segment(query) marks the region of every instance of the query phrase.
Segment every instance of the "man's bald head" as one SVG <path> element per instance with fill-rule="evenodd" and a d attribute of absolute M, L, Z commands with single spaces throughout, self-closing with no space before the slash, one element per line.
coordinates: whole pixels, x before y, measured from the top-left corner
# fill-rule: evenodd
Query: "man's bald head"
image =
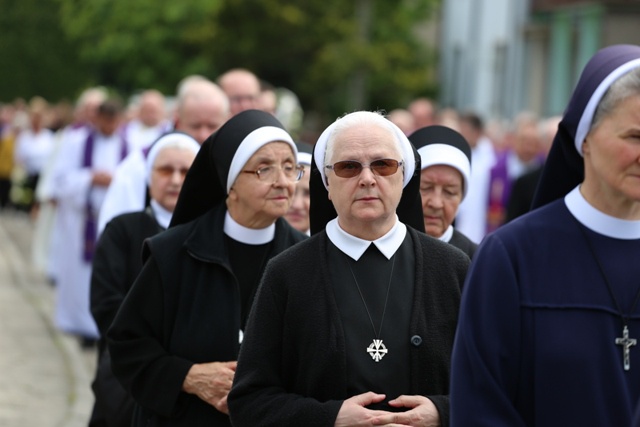
<path fill-rule="evenodd" d="M 223 91 L 215 84 L 207 80 L 193 80 L 184 88 L 177 98 L 175 128 L 188 134 L 201 143 L 209 136 L 223 125 L 229 117 L 229 100 Z"/>
<path fill-rule="evenodd" d="M 222 89 L 227 95 L 229 99 L 231 114 L 234 115 L 249 109 L 260 109 L 260 103 L 261 85 L 257 76 L 248 70 L 239 68 L 227 71 L 218 78 L 218 83 Z"/>

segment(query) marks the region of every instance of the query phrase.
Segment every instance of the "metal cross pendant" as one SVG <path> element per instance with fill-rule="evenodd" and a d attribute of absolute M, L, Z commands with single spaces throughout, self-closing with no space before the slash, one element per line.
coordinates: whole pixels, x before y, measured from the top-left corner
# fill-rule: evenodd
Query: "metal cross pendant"
<path fill-rule="evenodd" d="M 629 339 L 629 332 L 628 327 L 624 324 L 623 333 L 623 337 L 615 339 L 615 345 L 621 345 L 623 349 L 623 354 L 624 370 L 629 372 L 630 368 L 630 347 L 637 345 L 637 339 Z"/>
<path fill-rule="evenodd" d="M 383 344 L 383 340 L 374 339 L 367 349 L 367 351 L 370 355 L 375 361 L 375 362 L 379 362 L 388 352 L 387 347 Z"/>

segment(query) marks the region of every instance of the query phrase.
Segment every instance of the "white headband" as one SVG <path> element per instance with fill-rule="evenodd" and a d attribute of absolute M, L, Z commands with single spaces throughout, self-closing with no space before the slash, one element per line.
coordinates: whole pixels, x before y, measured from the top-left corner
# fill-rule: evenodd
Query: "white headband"
<path fill-rule="evenodd" d="M 197 154 L 200 148 L 200 144 L 189 135 L 181 133 L 170 133 L 162 136 L 152 144 L 146 159 L 146 176 L 147 184 L 150 184 L 153 166 L 158 155 L 163 149 L 172 144 L 177 144 L 175 148 L 183 148 L 192 151 Z"/>
<path fill-rule="evenodd" d="M 609 88 L 617 79 L 631 70 L 640 66 L 640 59 L 635 59 L 620 66 L 610 73 L 599 85 L 592 95 L 580 119 L 576 132 L 574 142 L 577 152 L 582 156 L 582 145 L 591 126 L 595 111 L 601 99 Z"/>
<path fill-rule="evenodd" d="M 299 152 L 298 155 L 298 164 L 300 164 L 306 166 L 310 166 L 312 161 L 312 155 L 309 153 L 303 152 Z"/>
<path fill-rule="evenodd" d="M 463 180 L 463 190 L 462 199 L 464 200 L 468 190 L 471 168 L 469 158 L 459 149 L 449 144 L 434 143 L 422 147 L 417 150 L 421 157 L 421 169 L 423 170 L 431 166 L 438 165 L 445 165 L 453 167 L 461 173 Z"/>
<path fill-rule="evenodd" d="M 297 147 L 288 133 L 284 129 L 273 126 L 266 126 L 256 129 L 246 136 L 237 149 L 232 160 L 228 173 L 226 190 L 228 194 L 237 177 L 248 160 L 263 146 L 272 142 L 285 142 L 289 144 L 297 161 Z"/>

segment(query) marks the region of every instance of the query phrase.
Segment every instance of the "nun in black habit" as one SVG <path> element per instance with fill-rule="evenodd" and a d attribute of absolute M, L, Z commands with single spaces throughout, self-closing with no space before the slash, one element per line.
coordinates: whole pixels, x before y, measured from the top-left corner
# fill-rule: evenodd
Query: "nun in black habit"
<path fill-rule="evenodd" d="M 142 249 L 144 240 L 159 233 L 168 227 L 186 174 L 200 148 L 199 143 L 190 136 L 181 132 L 170 132 L 159 137 L 151 146 L 146 159 L 146 174 L 149 198 L 149 204 L 145 210 L 119 215 L 109 221 L 99 239 L 93 259 L 90 290 L 91 304 L 91 311 L 101 335 L 98 348 L 98 360 L 96 374 L 92 386 L 95 398 L 94 410 L 89 426 L 130 427 L 133 409 L 133 401 L 112 374 L 110 356 L 106 348 L 106 338 L 107 332 L 123 300 L 142 268 Z"/>
<path fill-rule="evenodd" d="M 463 251 L 472 259 L 478 245 L 473 242 L 465 235 L 454 228 L 453 223 L 460 204 L 466 196 L 468 191 L 471 172 L 471 149 L 468 143 L 460 133 L 446 126 L 434 125 L 418 129 L 409 136 L 409 140 L 416 147 L 421 159 L 421 170 L 420 189 L 426 233 L 442 241 L 448 242 Z"/>
<path fill-rule="evenodd" d="M 379 113 L 361 111 L 347 114 L 326 129 L 315 146 L 311 183 L 311 238 L 271 260 L 266 270 L 249 319 L 232 391 L 229 396 L 230 415 L 234 426 L 343 426 L 371 420 L 381 424 L 396 422 L 408 425 L 425 425 L 429 422 L 448 424 L 449 366 L 462 283 L 470 259 L 456 248 L 424 234 L 419 192 L 419 157 L 403 133 Z"/>
<path fill-rule="evenodd" d="M 272 115 L 255 109 L 237 114 L 205 141 L 186 177 L 169 229 L 147 241 L 144 250 L 145 264 L 122 305 L 108 333 L 113 372 L 136 402 L 133 425 L 186 426 L 229 426 L 227 395 L 232 383 L 246 317 L 265 265 L 270 258 L 306 238 L 280 217 L 287 212 L 301 170 L 297 165 L 297 149 L 290 136 Z"/>

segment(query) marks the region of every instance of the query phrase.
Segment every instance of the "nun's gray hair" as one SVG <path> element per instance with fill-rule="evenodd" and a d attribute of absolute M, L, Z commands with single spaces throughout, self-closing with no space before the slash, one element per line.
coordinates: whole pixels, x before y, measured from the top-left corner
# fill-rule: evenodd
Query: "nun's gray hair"
<path fill-rule="evenodd" d="M 394 126 L 381 112 L 358 111 L 346 115 L 338 119 L 334 124 L 334 128 L 328 138 L 324 155 L 323 165 L 325 166 L 332 160 L 334 149 L 334 143 L 338 136 L 344 131 L 357 126 L 365 126 L 370 127 L 375 126 L 383 129 L 387 131 L 395 143 L 395 148 L 399 157 L 403 157 L 403 151 L 401 147 L 401 143 L 398 138 L 393 126 Z M 402 158 L 403 163 L 406 163 L 406 159 Z M 353 160 L 351 159 L 341 159 L 344 160 Z"/>
<path fill-rule="evenodd" d="M 623 101 L 632 96 L 640 95 L 640 66 L 628 72 L 615 81 L 608 89 L 603 96 L 595 112 L 589 132 L 599 126 L 602 120 L 610 115 L 615 108 Z"/>

